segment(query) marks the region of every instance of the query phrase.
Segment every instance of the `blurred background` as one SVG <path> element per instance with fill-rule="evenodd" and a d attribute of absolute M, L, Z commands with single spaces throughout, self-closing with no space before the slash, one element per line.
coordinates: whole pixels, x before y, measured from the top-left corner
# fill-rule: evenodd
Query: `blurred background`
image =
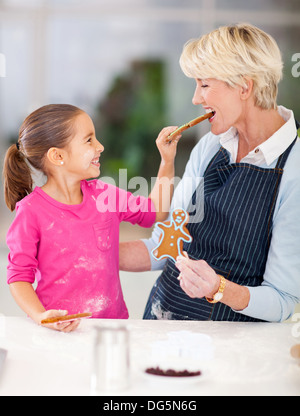
<path fill-rule="evenodd" d="M 18 130 L 23 120 L 30 112 L 43 105 L 51 103 L 69 103 L 80 107 L 91 115 L 95 123 L 98 138 L 105 146 L 100 175 L 114 178 L 118 186 L 118 169 L 127 169 L 128 177 L 141 176 L 148 180 L 157 173 L 159 157 L 155 144 L 156 136 L 165 125 L 179 125 L 199 115 L 201 109 L 193 106 L 191 102 L 194 90 L 194 81 L 183 76 L 178 63 L 183 46 L 188 39 L 197 37 L 221 25 L 242 22 L 255 24 L 272 35 L 277 41 L 282 51 L 285 64 L 284 79 L 280 86 L 279 103 L 294 110 L 295 116 L 300 120 L 300 71 L 291 71 L 294 65 L 293 56 L 300 52 L 300 0 L 251 0 L 116 0 L 0 0 L 0 55 L 5 58 L 5 74 L 0 71 L 0 156 L 1 171 L 5 152 L 9 145 L 17 140 Z M 0 210 L 0 312 L 10 316 L 22 314 L 11 298 L 6 282 L 6 261 L 8 252 L 5 241 L 6 232 L 14 216 L 5 206 L 1 183 Z M 149 292 L 158 273 L 150 272 L 142 274 L 121 273 L 121 279 L 131 318 L 140 318 Z M 179 146 L 175 175 L 181 176 L 192 148 L 208 128 L 208 124 L 203 123 L 186 133 Z M 151 231 L 121 224 L 121 241 L 149 236 Z"/>

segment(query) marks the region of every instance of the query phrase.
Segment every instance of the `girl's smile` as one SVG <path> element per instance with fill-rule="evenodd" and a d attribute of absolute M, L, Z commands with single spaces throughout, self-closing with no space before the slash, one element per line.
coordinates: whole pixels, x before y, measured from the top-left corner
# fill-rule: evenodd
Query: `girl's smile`
<path fill-rule="evenodd" d="M 95 158 L 94 158 L 91 163 L 92 165 L 98 168 L 100 168 L 100 164 L 99 160 L 100 156 L 99 156 Z"/>

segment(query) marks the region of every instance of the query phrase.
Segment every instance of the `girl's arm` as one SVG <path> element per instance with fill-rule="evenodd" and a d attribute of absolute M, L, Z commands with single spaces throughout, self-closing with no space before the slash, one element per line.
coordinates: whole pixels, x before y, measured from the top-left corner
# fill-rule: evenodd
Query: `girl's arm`
<path fill-rule="evenodd" d="M 14 282 L 9 285 L 11 292 L 16 302 L 25 313 L 37 323 L 40 324 L 42 314 L 46 311 L 35 292 L 33 288 L 31 283 L 19 281 L 20 282 Z"/>
<path fill-rule="evenodd" d="M 149 196 L 156 208 L 156 221 L 162 221 L 166 220 L 168 216 L 174 189 L 174 179 L 175 171 L 174 162 L 177 148 L 177 144 L 181 136 L 180 134 L 175 136 L 170 143 L 168 137 L 177 127 L 165 127 L 160 133 L 156 141 L 157 146 L 161 155 L 161 162 L 155 184 Z M 139 272 L 151 270 L 151 261 L 149 252 L 145 245 L 141 240 L 121 242 L 119 246 L 119 264 L 120 270 Z"/>
<path fill-rule="evenodd" d="M 119 246 L 119 266 L 120 270 L 127 271 L 139 272 L 150 271 L 151 269 L 151 262 L 150 258 L 149 253 L 144 243 L 140 239 L 135 241 L 121 242 Z"/>
<path fill-rule="evenodd" d="M 168 217 L 169 211 L 174 189 L 174 183 L 175 169 L 174 164 L 178 142 L 181 137 L 180 134 L 175 136 L 170 143 L 168 136 L 178 127 L 174 126 L 165 128 L 161 131 L 156 141 L 157 146 L 161 156 L 161 162 L 155 184 L 149 196 L 149 197 L 153 202 L 155 206 L 157 214 L 156 215 L 156 221 L 164 221 Z"/>
<path fill-rule="evenodd" d="M 53 317 L 63 316 L 67 314 L 67 311 L 57 310 L 50 310 L 46 311 L 35 292 L 30 282 L 19 282 L 15 282 L 10 284 L 10 290 L 15 300 L 20 307 L 29 317 L 33 319 L 36 323 L 41 324 L 41 320 Z M 80 321 L 67 322 L 64 322 L 52 324 L 44 325 L 43 326 L 60 331 L 69 332 L 77 328 Z"/>

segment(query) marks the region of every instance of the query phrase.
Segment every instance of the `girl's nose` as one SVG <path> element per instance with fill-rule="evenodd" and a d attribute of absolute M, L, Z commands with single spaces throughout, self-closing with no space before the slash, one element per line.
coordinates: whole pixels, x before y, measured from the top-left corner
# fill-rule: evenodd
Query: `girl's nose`
<path fill-rule="evenodd" d="M 101 154 L 104 150 L 104 147 L 97 139 L 97 152 L 98 150 Z"/>

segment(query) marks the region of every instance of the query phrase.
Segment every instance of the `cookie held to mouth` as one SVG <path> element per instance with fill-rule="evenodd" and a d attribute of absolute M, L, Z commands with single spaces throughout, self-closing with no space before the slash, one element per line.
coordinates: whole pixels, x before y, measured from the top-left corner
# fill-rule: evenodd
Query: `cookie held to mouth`
<path fill-rule="evenodd" d="M 212 118 L 215 114 L 215 111 L 211 111 L 211 112 L 196 118 L 185 124 L 181 126 L 170 134 L 169 137 L 170 143 L 175 135 L 181 134 L 184 131 L 194 126 L 207 119 L 208 119 Z"/>

